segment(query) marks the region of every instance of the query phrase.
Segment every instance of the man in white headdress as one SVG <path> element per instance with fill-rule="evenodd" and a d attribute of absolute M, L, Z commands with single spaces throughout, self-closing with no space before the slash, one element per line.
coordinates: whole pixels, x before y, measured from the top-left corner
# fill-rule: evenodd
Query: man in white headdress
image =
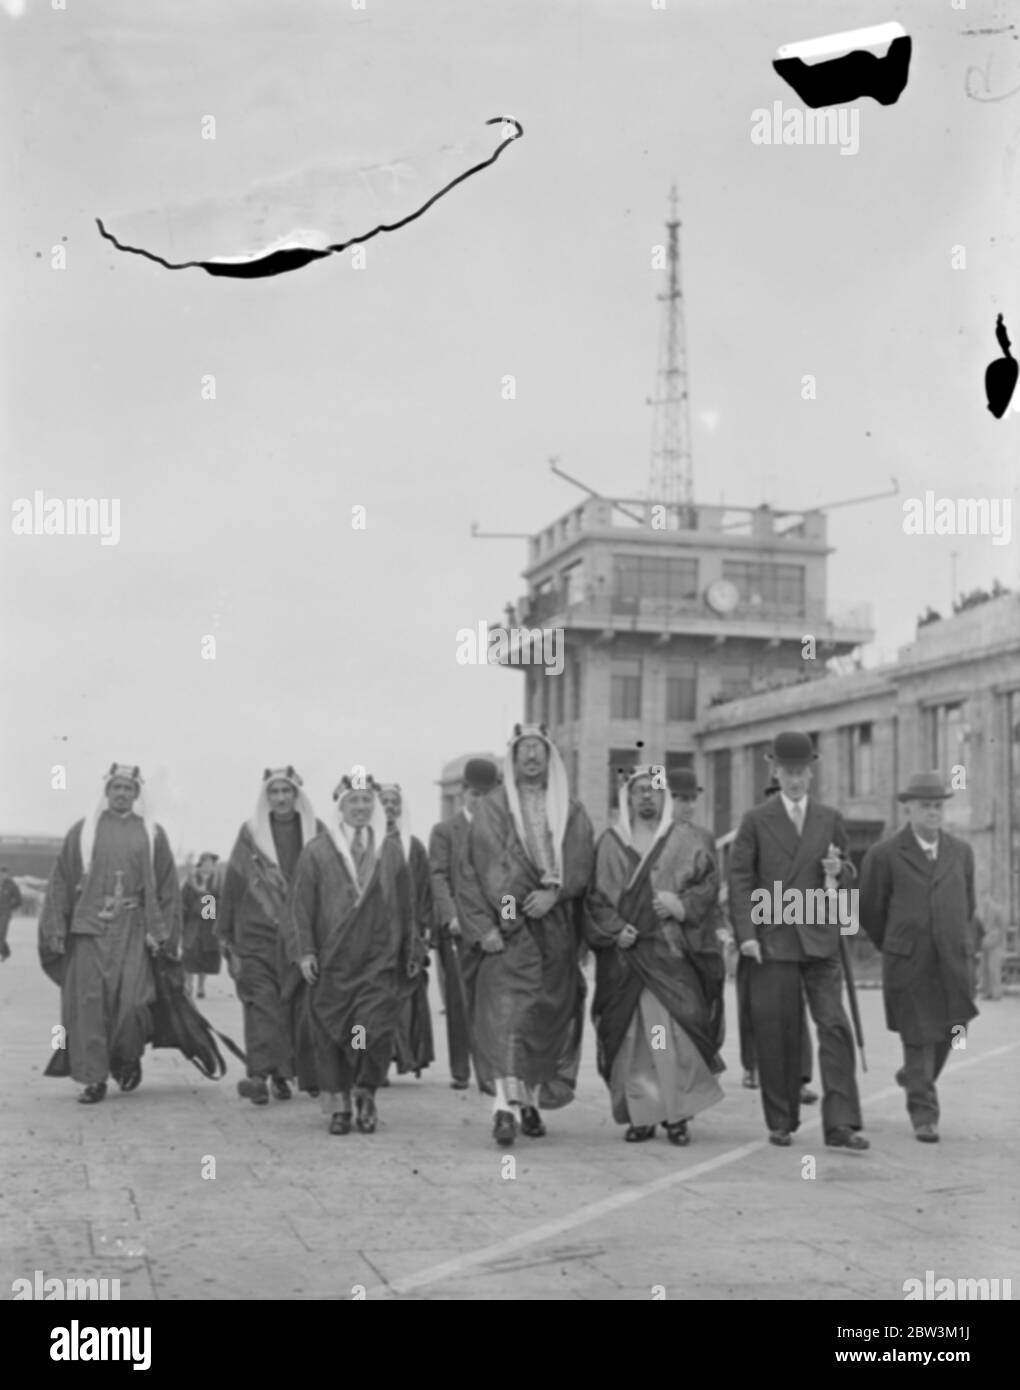
<path fill-rule="evenodd" d="M 103 792 L 93 815 L 76 823 L 67 834 L 49 883 L 39 925 L 39 950 L 43 969 L 61 986 L 63 1026 L 68 1068 L 49 1068 L 48 1075 L 67 1074 L 85 1088 L 78 1101 L 92 1105 L 104 1099 L 110 1074 L 125 1092 L 136 1089 L 142 1077 L 141 1057 L 151 1032 L 151 1008 L 157 996 L 148 952 L 162 945 L 175 954 L 181 931 L 180 891 L 174 859 L 164 830 L 151 820 L 142 797 L 142 779 L 138 766 L 114 763 L 103 778 Z"/>
<path fill-rule="evenodd" d="M 373 1134 L 377 1126 L 376 1089 L 382 1085 L 392 1057 L 400 1003 L 400 981 L 406 979 L 413 952 L 409 873 L 398 838 L 387 835 L 385 815 L 371 777 L 356 767 L 333 791 L 339 820 L 302 850 L 288 907 L 288 935 L 291 960 L 298 964 L 308 987 L 320 1104 L 331 1135 L 349 1135 L 353 1123 L 352 1096 L 357 1108 L 356 1126 L 360 1133 Z"/>
<path fill-rule="evenodd" d="M 504 784 L 477 803 L 471 824 L 458 897 L 463 950 L 479 959 L 468 963 L 474 975 L 469 1021 L 480 1089 L 494 1096 L 494 1139 L 504 1147 L 513 1144 L 519 1127 L 528 1138 L 546 1134 L 540 1109 L 561 1107 L 573 1099 L 580 1057 L 585 986 L 578 962 L 581 939 L 580 915 L 593 861 L 593 830 L 583 806 L 569 798 L 565 766 L 543 726 L 516 726 L 506 753 Z"/>
<path fill-rule="evenodd" d="M 642 1142 L 654 1137 L 658 1123 L 664 1123 L 670 1142 L 683 1146 L 690 1142 L 689 1119 L 724 1097 L 714 1074 L 725 1069 L 718 1052 L 722 1039 L 720 1000 L 723 969 L 719 932 L 719 875 L 715 858 L 698 828 L 676 820 L 663 767 L 643 766 L 634 768 L 620 785 L 618 823 L 603 833 L 597 845 L 594 880 L 588 897 L 587 936 L 596 951 L 596 991 L 592 1012 L 597 1034 L 599 1070 L 610 1089 L 614 1120 L 627 1125 L 626 1142 Z"/>
<path fill-rule="evenodd" d="M 433 922 L 433 900 L 429 859 L 423 843 L 411 833 L 411 818 L 406 796 L 398 783 L 381 783 L 377 792 L 386 817 L 387 833 L 400 844 L 409 872 L 408 885 L 410 892 L 409 912 L 413 926 L 412 952 L 405 978 L 398 982 L 402 1000 L 394 1044 L 394 1060 L 399 1074 L 413 1071 L 416 1077 L 435 1059 L 433 1034 L 429 1004 L 428 951 Z"/>
<path fill-rule="evenodd" d="M 238 1093 L 256 1105 L 268 1105 L 270 1084 L 274 1097 L 283 1101 L 291 1096 L 289 1080 L 295 1073 L 295 1041 L 290 999 L 293 985 L 282 928 L 286 900 L 301 851 L 322 829 L 296 771 L 291 765 L 265 770 L 254 814 L 241 828 L 225 873 L 222 894 L 217 905 L 217 937 L 227 954 L 243 1009 L 248 1078 L 238 1083 Z"/>

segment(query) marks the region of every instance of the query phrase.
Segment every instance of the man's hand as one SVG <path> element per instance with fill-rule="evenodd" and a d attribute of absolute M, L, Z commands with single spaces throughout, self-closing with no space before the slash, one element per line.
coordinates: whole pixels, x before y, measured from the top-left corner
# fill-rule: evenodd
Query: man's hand
<path fill-rule="evenodd" d="M 653 893 L 653 907 L 659 919 L 673 918 L 678 921 L 683 922 L 686 918 L 686 911 L 678 894 L 668 890 L 658 890 Z"/>
<path fill-rule="evenodd" d="M 741 955 L 754 959 L 757 963 L 762 964 L 762 956 L 760 943 L 756 940 L 752 940 L 741 943 L 740 950 Z"/>
<path fill-rule="evenodd" d="M 47 942 L 47 950 L 53 954 L 62 955 L 66 953 L 65 940 L 61 937 L 52 937 Z"/>
<path fill-rule="evenodd" d="M 505 948 L 505 944 L 501 933 L 498 928 L 492 928 L 483 938 L 481 942 L 481 948 L 484 953 L 491 954 L 502 952 Z"/>
<path fill-rule="evenodd" d="M 523 904 L 523 909 L 525 916 L 537 920 L 542 918 L 551 911 L 556 902 L 558 891 L 555 887 L 535 890 L 528 894 Z"/>
<path fill-rule="evenodd" d="M 460 938 L 462 934 L 462 930 L 456 917 L 453 917 L 448 926 L 450 936 L 454 938 Z"/>
<path fill-rule="evenodd" d="M 146 933 L 146 944 L 149 950 L 154 954 L 158 951 L 162 943 L 155 938 L 151 933 Z"/>
<path fill-rule="evenodd" d="M 312 985 L 316 983 L 319 973 L 317 959 L 314 954 L 309 954 L 302 957 L 299 963 L 300 970 L 305 981 L 308 985 Z"/>
<path fill-rule="evenodd" d="M 639 934 L 636 927 L 631 924 L 626 924 L 618 935 L 616 944 L 622 949 L 629 949 L 637 939 Z"/>
<path fill-rule="evenodd" d="M 839 879 L 843 864 L 842 858 L 838 855 L 828 855 L 821 860 L 824 873 L 829 877 L 835 879 Z"/>

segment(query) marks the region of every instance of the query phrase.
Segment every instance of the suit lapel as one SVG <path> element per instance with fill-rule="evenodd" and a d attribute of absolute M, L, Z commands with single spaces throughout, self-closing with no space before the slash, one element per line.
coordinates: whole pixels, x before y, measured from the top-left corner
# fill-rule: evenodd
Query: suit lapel
<path fill-rule="evenodd" d="M 822 827 L 824 819 L 814 799 L 809 796 L 802 832 L 799 839 L 793 863 L 789 872 L 792 879 L 809 862 L 813 859 L 817 860 L 821 858 L 828 846 L 827 840 L 824 845 L 819 842 L 824 838 Z"/>
<path fill-rule="evenodd" d="M 929 878 L 931 867 L 930 862 L 918 844 L 914 834 L 908 824 L 898 833 L 897 839 L 899 851 L 908 862 L 925 878 Z"/>
<path fill-rule="evenodd" d="M 955 865 L 957 856 L 957 852 L 954 844 L 944 832 L 940 832 L 937 855 L 934 867 L 933 882 L 938 883 L 951 872 Z"/>
<path fill-rule="evenodd" d="M 764 809 L 762 818 L 791 860 L 796 858 L 799 847 L 799 841 L 796 829 L 786 812 L 780 796 L 776 795 Z"/>

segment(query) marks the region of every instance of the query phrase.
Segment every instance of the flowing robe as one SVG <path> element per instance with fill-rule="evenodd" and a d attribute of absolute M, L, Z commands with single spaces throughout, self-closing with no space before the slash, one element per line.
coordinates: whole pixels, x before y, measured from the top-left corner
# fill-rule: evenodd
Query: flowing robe
<path fill-rule="evenodd" d="M 296 963 L 309 954 L 318 958 L 319 978 L 308 994 L 318 1090 L 328 1095 L 346 1093 L 356 1086 L 372 1091 L 382 1083 L 392 1058 L 401 999 L 401 987 L 414 954 L 414 928 L 410 913 L 409 873 L 401 847 L 388 836 L 383 839 L 362 895 L 329 833 L 321 833 L 301 853 L 288 906 L 287 931 L 290 959 Z"/>
<path fill-rule="evenodd" d="M 139 1060 L 152 1031 L 151 1009 L 157 995 L 145 940 L 148 934 L 176 953 L 181 931 L 180 890 L 173 856 L 164 831 L 156 825 L 152 846 L 142 818 L 133 813 L 122 817 L 107 810 L 98 819 L 91 862 L 86 872 L 81 849 L 84 820 L 75 824 L 65 839 L 48 886 L 38 930 L 40 959 L 45 971 L 61 988 L 61 1011 L 67 1052 L 55 1052 L 46 1075 L 69 1075 L 81 1085 L 93 1085 L 130 1070 Z M 120 907 L 113 907 L 119 886 Z"/>
<path fill-rule="evenodd" d="M 282 927 L 290 883 L 282 866 L 269 860 L 260 850 L 247 822 L 241 829 L 226 869 L 222 893 L 218 903 L 217 938 L 237 956 L 240 964 L 236 985 L 243 1009 L 248 1076 L 289 1078 L 309 1064 L 307 1039 L 300 1027 L 300 971 L 289 963 Z M 290 837 L 302 835 L 299 816 L 287 823 Z"/>
<path fill-rule="evenodd" d="M 583 806 L 571 800 L 562 844 L 563 880 L 555 905 L 545 917 L 533 921 L 524 914 L 523 904 L 529 893 L 542 887 L 543 873 L 516 832 L 504 786 L 480 801 L 473 815 L 457 896 L 471 1035 L 480 1090 L 492 1094 L 497 1077 L 538 1089 L 539 1105 L 557 1109 L 573 1100 L 582 1043 L 585 984 L 579 965 L 582 902 L 592 868 L 593 830 Z M 480 942 L 492 928 L 501 930 L 504 951 L 484 954 Z"/>
<path fill-rule="evenodd" d="M 716 931 L 721 921 L 718 905 L 719 871 L 703 830 L 674 823 L 644 859 L 611 829 L 600 836 L 586 922 L 587 937 L 596 951 L 596 989 L 592 1012 L 598 1040 L 598 1069 L 611 1090 L 614 1117 L 618 1122 L 643 1125 L 687 1119 L 723 1098 L 714 1074 L 725 1069 L 719 1054 L 723 1031 L 722 993 L 725 971 Z M 656 917 L 652 894 L 658 889 L 678 893 L 687 915 L 684 922 Z M 627 950 L 616 947 L 615 940 L 627 922 L 638 929 L 638 938 Z"/>
<path fill-rule="evenodd" d="M 400 1075 L 411 1070 L 417 1075 L 435 1059 L 434 1043 L 428 996 L 428 941 L 432 930 L 433 904 L 430 866 L 424 845 L 412 835 L 408 860 L 408 875 L 405 880 L 409 893 L 409 900 L 404 909 L 411 919 L 413 931 L 411 953 L 407 970 L 398 982 L 402 1002 L 395 1037 L 394 1058 Z"/>

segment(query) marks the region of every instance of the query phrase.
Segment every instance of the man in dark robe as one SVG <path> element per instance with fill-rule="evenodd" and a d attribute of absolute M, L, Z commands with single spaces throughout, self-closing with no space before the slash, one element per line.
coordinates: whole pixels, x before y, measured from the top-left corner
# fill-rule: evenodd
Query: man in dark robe
<path fill-rule="evenodd" d="M 62 1024 L 70 1076 L 85 1088 L 78 1100 L 90 1105 L 104 1100 L 110 1074 L 124 1091 L 136 1090 L 142 1078 L 141 1058 L 152 1030 L 151 1009 L 157 995 L 148 953 L 162 946 L 176 954 L 181 932 L 180 893 L 176 866 L 165 832 L 149 818 L 141 798 L 142 780 L 138 766 L 113 764 L 104 778 L 103 797 L 92 816 L 76 823 L 67 834 L 49 882 L 39 924 L 39 953 L 44 970 L 61 988 Z"/>
<path fill-rule="evenodd" d="M 376 1089 L 383 1084 L 392 1056 L 403 987 L 415 959 L 408 866 L 398 839 L 386 833 L 385 816 L 372 779 L 358 770 L 342 779 L 334 793 L 340 822 L 317 836 L 301 854 L 288 907 L 289 958 L 298 964 L 308 986 L 318 1092 L 330 1135 L 349 1135 L 352 1124 L 352 1094 L 357 1108 L 356 1125 L 360 1133 L 374 1134 L 377 1124 Z"/>
<path fill-rule="evenodd" d="M 498 768 L 485 757 L 467 760 L 464 768 L 461 806 L 455 815 L 433 827 L 429 847 L 435 915 L 436 947 L 440 979 L 445 982 L 445 1001 L 448 1047 L 452 1089 L 467 1089 L 470 1084 L 471 1057 L 467 1016 L 468 1002 L 474 983 L 471 967 L 476 969 L 480 953 L 467 951 L 464 947 L 457 904 L 457 895 L 473 812 L 477 802 L 498 784 Z"/>
<path fill-rule="evenodd" d="M 664 1123 L 670 1142 L 682 1146 L 690 1142 L 689 1119 L 724 1098 L 715 1076 L 721 1070 L 723 960 L 720 940 L 719 879 L 714 844 L 699 828 L 675 820 L 663 768 L 645 765 L 632 770 L 621 786 L 617 823 L 602 834 L 596 847 L 594 879 L 588 897 L 587 931 L 596 953 L 596 991 L 592 1013 L 597 1032 L 599 1070 L 610 1089 L 614 1120 L 627 1125 L 626 1142 L 642 1142 L 654 1137 L 658 1123 Z"/>
<path fill-rule="evenodd" d="M 855 1072 L 854 1038 L 843 1003 L 839 920 L 808 921 L 807 903 L 823 896 L 827 878 L 842 888 L 855 878 L 845 826 L 839 812 L 807 796 L 816 755 L 809 735 L 799 731 L 785 731 L 775 736 L 769 757 L 781 792 L 745 813 L 732 847 L 729 874 L 729 911 L 742 954 L 754 961 L 750 979 L 751 1012 L 763 1107 L 770 1142 L 788 1148 L 799 1125 L 802 1061 L 802 998 L 804 994 L 816 1026 L 823 1091 L 822 1116 L 825 1144 L 857 1152 L 871 1147 L 859 1132 L 862 1122 Z M 801 911 L 782 911 L 782 921 L 771 920 L 771 903 L 791 892 Z M 768 902 L 768 914 L 759 904 Z"/>
<path fill-rule="evenodd" d="M 6 961 L 12 953 L 7 939 L 11 916 L 24 904 L 21 892 L 11 875 L 8 866 L 0 867 L 0 962 Z"/>
<path fill-rule="evenodd" d="M 410 900 L 405 911 L 409 912 L 412 924 L 412 951 L 407 974 L 398 981 L 401 1005 L 394 1042 L 394 1059 L 399 1075 L 412 1071 L 417 1078 L 435 1058 L 431 1017 L 429 1003 L 428 944 L 432 929 L 433 901 L 428 857 L 422 842 L 411 833 L 411 818 L 406 797 L 398 783 L 381 783 L 378 793 L 386 818 L 386 833 L 400 844 L 407 865 Z"/>
<path fill-rule="evenodd" d="M 559 1108 L 573 1099 L 580 1058 L 585 987 L 579 964 L 582 907 L 593 863 L 593 829 L 583 806 L 569 798 L 565 765 L 543 726 L 516 726 L 506 754 L 503 785 L 477 803 L 471 825 L 458 899 L 463 944 L 467 947 L 474 983 L 469 1005 L 469 1023 L 480 1090 L 494 1096 L 494 1139 L 503 1147 L 513 1144 L 518 1130 L 535 1139 L 547 1133 L 540 1108 Z"/>
<path fill-rule="evenodd" d="M 190 998 L 193 991 L 198 999 L 205 998 L 205 975 L 220 973 L 221 955 L 216 934 L 217 870 L 218 855 L 206 851 L 200 856 L 193 872 L 189 874 L 182 888 L 182 965 L 186 975 L 186 992 Z"/>
<path fill-rule="evenodd" d="M 260 1107 L 268 1104 L 270 1084 L 275 1099 L 290 1099 L 289 1079 L 295 1075 L 295 1022 L 291 1004 L 298 982 L 288 960 L 282 927 L 287 896 L 301 851 L 321 830 L 299 776 L 290 765 L 264 771 L 255 813 L 241 828 L 226 870 L 218 912 L 217 936 L 227 956 L 242 1004 L 248 1076 L 238 1084 L 238 1093 Z"/>
<path fill-rule="evenodd" d="M 861 868 L 860 925 L 883 954 L 883 992 L 888 1029 L 900 1034 L 904 1061 L 895 1079 L 906 1092 L 906 1106 L 918 1141 L 938 1142 L 939 1102 L 935 1084 L 954 1044 L 961 1047 L 969 1021 L 977 1015 L 970 964 L 974 949 L 973 920 L 975 909 L 974 858 L 970 846 L 941 829 L 945 801 L 952 793 L 946 790 L 938 772 L 915 774 L 898 798 L 907 808 L 908 822 L 899 832 L 869 848 Z"/>

